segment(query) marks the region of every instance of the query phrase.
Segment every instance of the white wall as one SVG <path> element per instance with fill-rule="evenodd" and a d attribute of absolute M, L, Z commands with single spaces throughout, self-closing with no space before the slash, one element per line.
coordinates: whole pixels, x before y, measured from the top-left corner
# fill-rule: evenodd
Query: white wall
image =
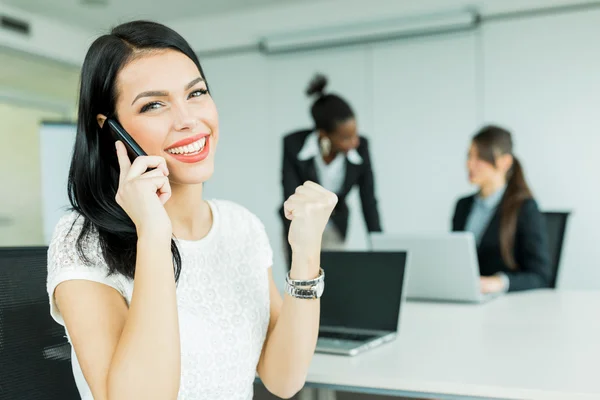
<path fill-rule="evenodd" d="M 600 10 L 581 13 L 490 23 L 483 29 L 485 77 L 484 81 L 485 93 L 484 103 L 485 119 L 507 125 L 516 135 L 516 152 L 523 160 L 527 176 L 543 209 L 568 209 L 574 211 L 569 226 L 559 285 L 568 288 L 600 288 L 600 230 L 600 158 L 597 153 L 600 146 L 600 54 L 598 50 L 598 38 L 600 34 Z"/>
<path fill-rule="evenodd" d="M 331 89 L 348 98 L 357 112 L 360 128 L 373 142 L 373 156 L 384 227 L 387 231 L 447 231 L 456 198 L 473 190 L 467 185 L 464 164 L 470 136 L 485 122 L 499 123 L 513 130 L 516 143 L 516 152 L 523 160 L 529 180 L 543 210 L 574 209 L 568 232 L 559 284 L 561 288 L 600 289 L 600 270 L 595 267 L 600 251 L 595 244 L 599 237 L 600 213 L 595 205 L 600 197 L 597 183 L 600 162 L 595 152 L 600 140 L 597 134 L 598 118 L 593 110 L 599 102 L 600 58 L 595 50 L 600 28 L 600 10 L 552 16 L 490 22 L 477 32 L 340 49 L 271 56 L 251 55 L 203 60 L 221 113 L 223 140 L 218 153 L 217 173 L 206 190 L 210 195 L 237 199 L 258 214 L 265 223 L 276 253 L 276 264 L 281 265 L 281 224 L 275 211 L 282 201 L 280 184 L 281 136 L 291 130 L 309 126 L 308 101 L 302 93 L 313 72 L 322 71 L 331 78 Z M 357 197 L 353 193 L 351 205 L 350 247 L 364 248 L 365 231 Z"/>
<path fill-rule="evenodd" d="M 468 0 L 428 0 L 410 1 L 388 0 L 370 0 L 367 7 L 363 0 L 323 0 L 317 1 L 290 3 L 283 3 L 265 8 L 250 8 L 238 13 L 215 16 L 191 16 L 186 20 L 170 21 L 171 26 L 189 40 L 195 50 L 201 52 L 256 44 L 258 39 L 265 35 L 322 27 L 346 23 L 360 22 L 445 11 L 455 11 L 475 6 L 482 16 L 493 15 L 519 11 L 527 11 L 542 8 L 571 5 L 576 2 L 569 0 L 480 0 L 475 2 Z M 598 3 L 598 0 L 578 0 L 576 4 L 585 4 Z"/>
<path fill-rule="evenodd" d="M 39 138 L 39 154 L 41 177 L 42 212 L 43 212 L 42 226 L 44 241 L 46 245 L 50 244 L 56 225 L 60 219 L 70 207 L 68 196 L 68 177 L 76 135 L 76 124 L 65 122 L 53 122 L 49 123 L 41 123 L 37 134 Z"/>
<path fill-rule="evenodd" d="M 311 100 L 304 95 L 306 85 L 316 72 L 322 72 L 330 78 L 329 89 L 347 98 L 356 112 L 360 131 L 371 139 L 374 166 L 384 228 L 389 231 L 448 230 L 449 213 L 458 194 L 464 193 L 467 188 L 462 167 L 469 136 L 476 127 L 475 38 L 473 33 L 368 46 L 265 57 L 257 54 L 204 60 L 203 65 L 220 111 L 221 133 L 215 176 L 207 185 L 206 195 L 233 199 L 240 202 L 259 215 L 266 225 L 275 253 L 276 273 L 283 279 L 282 225 L 276 211 L 284 200 L 281 191 L 281 137 L 290 131 L 312 127 L 309 111 Z M 350 248 L 366 249 L 366 231 L 356 189 L 349 197 L 351 212 L 348 241 Z"/>
<path fill-rule="evenodd" d="M 455 199 L 469 191 L 464 172 L 464 160 L 469 138 L 484 122 L 496 122 L 511 128 L 515 132 L 517 154 L 523 159 L 528 177 L 543 209 L 571 209 L 575 211 L 569 228 L 559 286 L 566 288 L 600 288 L 600 272 L 594 265 L 600 252 L 595 245 L 600 214 L 595 205 L 600 193 L 597 187 L 597 114 L 592 111 L 598 100 L 599 59 L 595 51 L 600 30 L 600 10 L 485 23 L 479 32 L 376 44 L 350 48 L 272 56 L 253 53 L 202 60 L 221 115 L 221 138 L 215 177 L 207 184 L 207 196 L 238 200 L 260 216 L 274 245 L 276 265 L 283 266 L 281 225 L 276 211 L 282 202 L 280 184 L 281 136 L 291 130 L 309 126 L 308 101 L 303 94 L 306 83 L 316 70 L 329 74 L 332 89 L 349 99 L 357 113 L 360 129 L 372 139 L 377 186 L 384 226 L 387 231 L 447 230 Z M 297 28 L 308 19 L 314 24 L 361 17 L 334 0 L 253 12 L 254 19 L 248 19 L 249 14 L 210 19 L 203 25 L 194 20 L 181 23 L 181 31 L 202 51 L 201 43 L 251 44 L 265 28 Z M 351 197 L 350 246 L 363 248 L 365 233 L 355 192 Z M 497 2 L 485 0 L 480 4 L 486 13 L 502 12 L 543 4 L 539 1 Z M 374 0 L 368 16 L 395 11 L 417 11 L 405 2 Z M 421 2 L 421 9 L 450 8 L 462 2 L 449 0 Z M 284 273 L 279 269 L 278 283 Z M 565 3 L 553 1 L 544 4 Z"/>
<path fill-rule="evenodd" d="M 0 181 L 2 185 L 0 200 L 0 246 L 30 245 L 44 245 L 42 226 L 42 210 L 43 204 L 41 192 L 41 167 L 39 155 L 39 122 L 44 119 L 57 119 L 62 116 L 56 113 L 0 103 L 0 147 L 4 150 L 0 162 Z"/>
<path fill-rule="evenodd" d="M 356 47 L 348 49 L 326 50 L 307 53 L 282 55 L 268 57 L 267 73 L 269 77 L 269 126 L 272 136 L 277 138 L 277 154 L 276 165 L 278 170 L 277 185 L 279 191 L 278 206 L 284 201 L 281 191 L 281 173 L 282 147 L 281 136 L 295 130 L 312 128 L 313 124 L 309 110 L 313 100 L 305 96 L 306 87 L 317 71 L 323 73 L 332 79 L 328 89 L 344 96 L 351 104 L 358 116 L 357 122 L 362 132 L 370 133 L 373 129 L 370 63 L 370 49 L 366 47 Z M 364 248 L 364 225 L 357 190 L 350 194 L 351 217 L 349 229 L 348 243 L 350 248 Z"/>
<path fill-rule="evenodd" d="M 267 230 L 274 252 L 276 282 L 281 285 L 284 278 L 284 265 L 282 224 L 277 212 L 283 201 L 281 190 L 281 135 L 294 129 L 310 127 L 309 100 L 303 96 L 306 85 L 316 70 L 333 75 L 332 89 L 347 93 L 360 115 L 360 125 L 370 130 L 371 101 L 365 96 L 369 91 L 367 85 L 367 60 L 364 48 L 337 52 L 328 51 L 316 54 L 284 56 L 269 58 L 256 54 L 209 59 L 202 63 L 220 114 L 220 141 L 216 159 L 216 169 L 214 177 L 206 184 L 206 196 L 224 198 L 240 202 L 261 218 Z M 364 241 L 360 239 L 361 230 L 355 228 L 352 240 L 359 248 Z M 357 205 L 357 195 L 353 194 L 351 202 Z M 353 213 L 360 216 L 358 207 L 353 207 Z"/>
<path fill-rule="evenodd" d="M 387 0 L 370 0 L 366 8 L 363 0 L 322 0 L 316 1 L 287 3 L 283 2 L 264 7 L 246 7 L 240 12 L 211 15 L 194 15 L 182 20 L 168 21 L 160 20 L 184 35 L 198 52 L 242 46 L 255 45 L 258 39 L 264 35 L 301 29 L 328 26 L 332 24 L 347 23 L 444 11 L 454 11 L 475 6 L 482 15 L 498 14 L 516 11 L 525 11 L 539 8 L 569 5 L 573 4 L 573 0 L 479 0 L 475 2 L 468 0 L 431 0 L 409 1 Z M 44 16 L 23 11 L 0 2 L 0 13 L 9 16 L 28 21 L 32 26 L 31 36 L 25 37 L 0 29 L 0 47 L 6 47 L 46 57 L 73 65 L 81 65 L 89 44 L 100 31 L 96 29 L 83 29 L 65 24 Z M 131 15 L 122 12 L 105 21 L 106 30 L 116 22 L 131 19 Z M 600 0 L 577 0 L 577 4 L 597 4 Z"/>
<path fill-rule="evenodd" d="M 375 45 L 373 49 L 372 93 L 375 127 L 372 133 L 374 144 L 372 151 L 377 174 L 385 230 L 396 232 L 435 231 L 447 231 L 450 226 L 450 217 L 457 195 L 464 193 L 468 190 L 464 168 L 466 150 L 470 136 L 478 125 L 475 59 L 475 34 L 469 33 Z"/>

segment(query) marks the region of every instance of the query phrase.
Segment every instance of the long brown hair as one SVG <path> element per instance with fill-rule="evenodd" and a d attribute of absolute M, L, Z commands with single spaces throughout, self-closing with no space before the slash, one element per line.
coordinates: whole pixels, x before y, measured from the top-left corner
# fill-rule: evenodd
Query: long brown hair
<path fill-rule="evenodd" d="M 501 216 L 499 237 L 502 257 L 506 265 L 513 270 L 519 267 L 514 257 L 514 245 L 516 233 L 518 214 L 521 207 L 524 201 L 533 197 L 530 189 L 525 179 L 523 169 L 518 159 L 513 155 L 513 143 L 511 133 L 504 129 L 497 126 L 490 125 L 481 129 L 473 138 L 473 143 L 477 148 L 480 159 L 496 166 L 496 158 L 503 155 L 510 154 L 513 158 L 513 163 L 506 176 L 507 182 L 507 188 L 500 204 Z"/>

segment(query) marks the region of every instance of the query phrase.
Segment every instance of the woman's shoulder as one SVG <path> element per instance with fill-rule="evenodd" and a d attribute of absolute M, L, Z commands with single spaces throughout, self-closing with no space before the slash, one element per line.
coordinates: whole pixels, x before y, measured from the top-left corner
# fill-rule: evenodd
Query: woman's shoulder
<path fill-rule="evenodd" d="M 130 299 L 133 287 L 131 282 L 125 276 L 118 274 L 110 274 L 109 269 L 104 259 L 101 248 L 99 235 L 91 223 L 87 222 L 84 216 L 74 210 L 63 215 L 57 223 L 48 249 L 47 276 L 47 290 L 50 302 L 50 312 L 52 316 L 59 324 L 64 325 L 62 316 L 55 302 L 54 291 L 60 283 L 71 280 L 85 280 L 100 283 L 114 288 L 126 299 Z"/>
<path fill-rule="evenodd" d="M 369 152 L 369 139 L 362 134 L 359 134 L 359 144 L 356 150 L 359 154 L 363 155 L 365 153 Z"/>
<path fill-rule="evenodd" d="M 307 137 L 315 131 L 311 129 L 306 129 L 304 130 L 300 130 L 285 134 L 283 137 L 284 146 L 287 148 L 301 148 L 305 141 Z"/>
<path fill-rule="evenodd" d="M 521 204 L 522 209 L 533 210 L 538 210 L 539 212 L 539 207 L 538 203 L 534 197 L 528 197 L 523 200 L 522 206 Z"/>
<path fill-rule="evenodd" d="M 519 213 L 519 219 L 521 220 L 525 219 L 526 220 L 530 218 L 535 217 L 542 214 L 539 207 L 538 203 L 534 197 L 526 197 L 522 202 L 520 206 Z"/>
<path fill-rule="evenodd" d="M 475 193 L 470 193 L 472 194 L 460 196 L 457 200 L 456 203 L 456 208 L 459 208 L 464 207 L 472 203 L 477 194 Z"/>
<path fill-rule="evenodd" d="M 85 219 L 80 213 L 74 210 L 71 210 L 62 215 L 55 226 L 50 244 L 50 250 L 54 249 L 58 246 L 63 246 L 66 244 L 74 244 L 78 239 L 83 230 Z M 92 239 L 93 234 L 90 232 L 90 239 Z"/>
<path fill-rule="evenodd" d="M 302 139 L 316 131 L 313 129 L 301 129 L 303 130 L 298 130 L 286 133 L 283 137 L 285 141 L 287 141 L 297 139 Z"/>
<path fill-rule="evenodd" d="M 91 225 L 86 226 L 85 217 L 76 211 L 72 210 L 62 215 L 56 225 L 49 246 L 49 262 L 55 261 L 59 259 L 63 261 L 78 259 L 84 254 L 86 259 L 93 263 L 97 262 L 101 256 L 98 233 Z"/>

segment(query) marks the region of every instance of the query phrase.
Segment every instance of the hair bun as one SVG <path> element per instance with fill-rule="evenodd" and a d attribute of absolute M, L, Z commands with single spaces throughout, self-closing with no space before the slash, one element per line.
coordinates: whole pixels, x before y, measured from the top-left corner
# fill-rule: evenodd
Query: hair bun
<path fill-rule="evenodd" d="M 308 96 L 316 95 L 321 96 L 324 94 L 324 90 L 327 84 L 327 79 L 324 75 L 320 74 L 316 74 L 310 82 L 306 92 Z"/>

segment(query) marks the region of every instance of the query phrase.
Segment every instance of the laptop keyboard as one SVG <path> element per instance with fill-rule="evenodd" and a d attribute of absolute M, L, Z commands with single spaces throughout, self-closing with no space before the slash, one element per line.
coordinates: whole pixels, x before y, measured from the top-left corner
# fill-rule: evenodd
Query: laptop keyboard
<path fill-rule="evenodd" d="M 337 332 L 319 331 L 319 338 L 336 339 L 340 340 L 361 341 L 367 341 L 375 338 L 378 336 L 366 334 L 359 334 L 347 333 Z"/>

